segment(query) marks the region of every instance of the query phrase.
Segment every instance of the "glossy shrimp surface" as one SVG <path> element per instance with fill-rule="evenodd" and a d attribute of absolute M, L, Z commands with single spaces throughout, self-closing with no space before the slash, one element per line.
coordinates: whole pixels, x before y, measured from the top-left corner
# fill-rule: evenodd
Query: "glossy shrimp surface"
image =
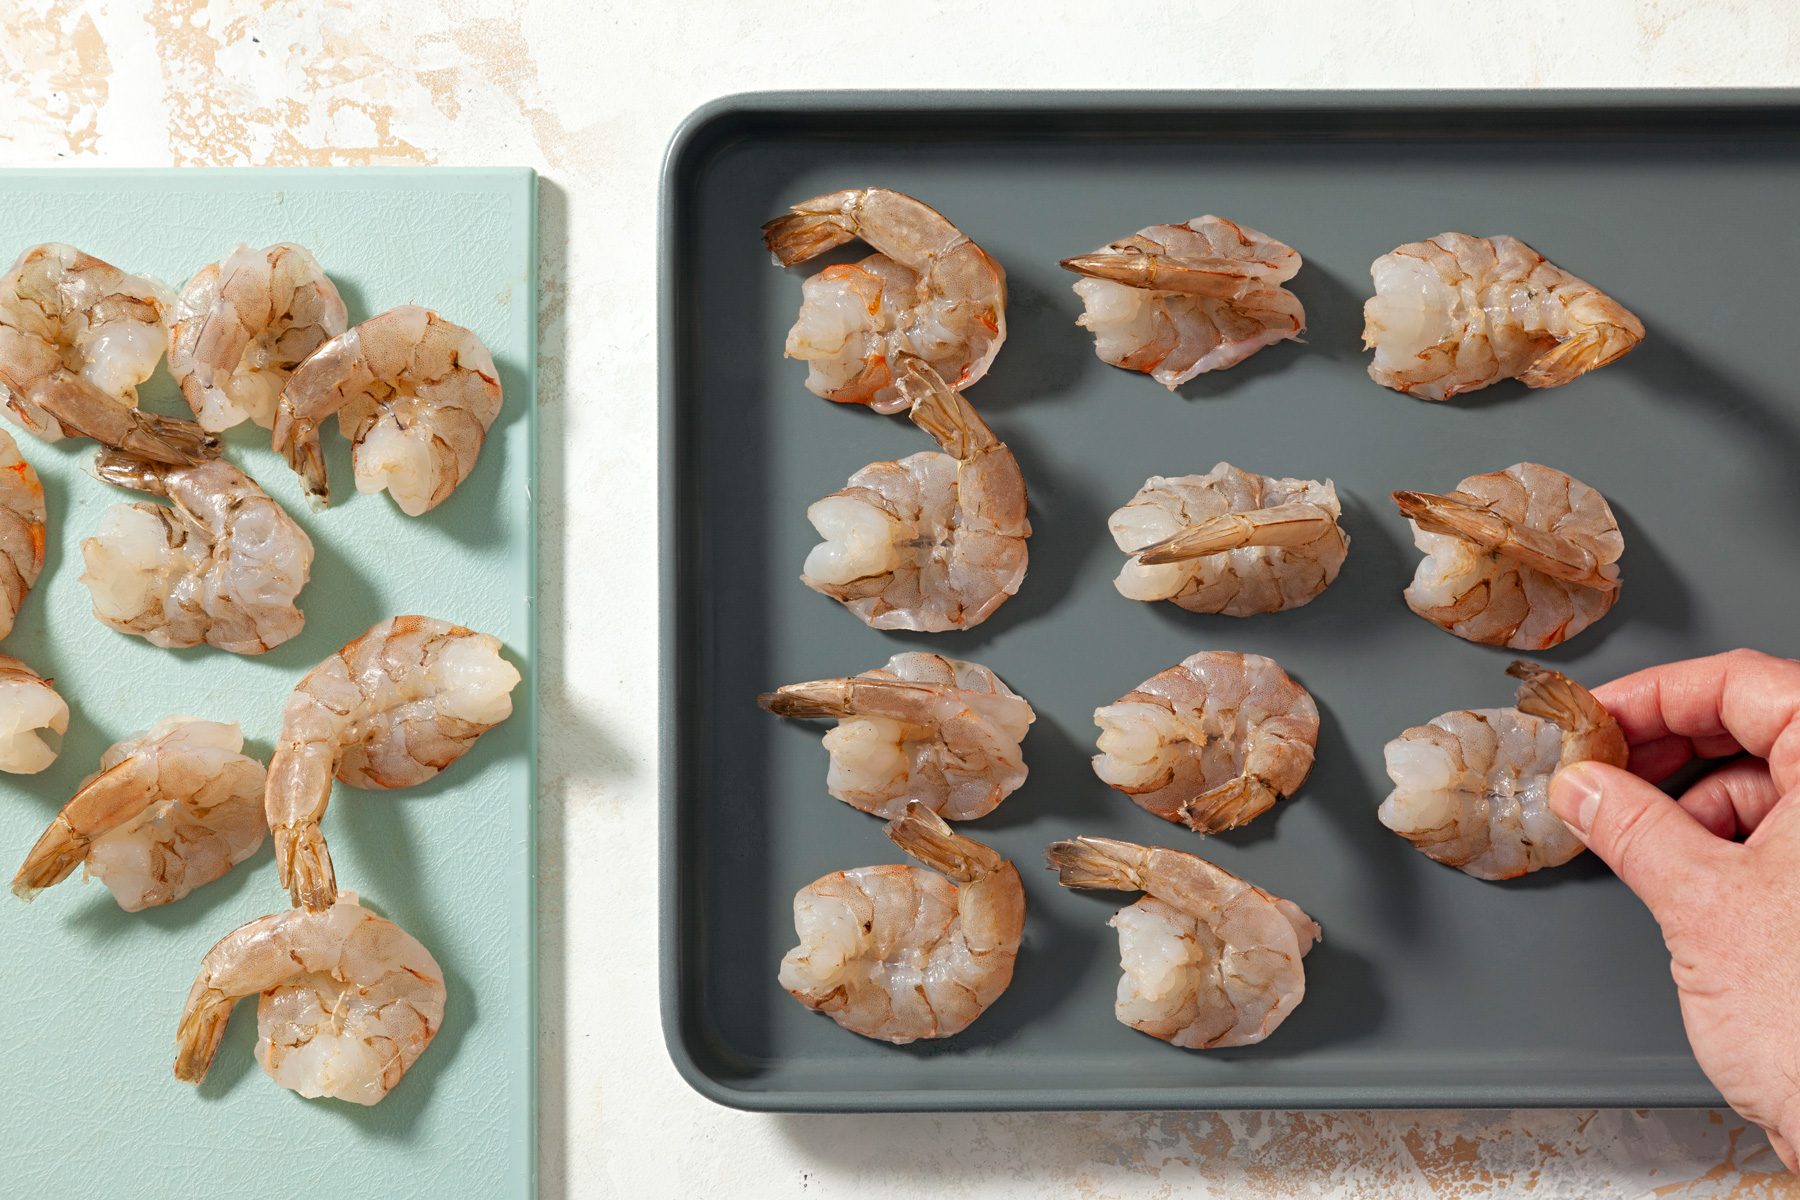
<path fill-rule="evenodd" d="M 910 361 L 902 366 L 902 386 L 916 398 L 911 419 L 936 440 L 944 452 L 923 452 L 899 461 L 873 463 L 850 477 L 845 488 L 811 505 L 806 516 L 824 540 L 808 554 L 801 577 L 806 586 L 838 600 L 872 628 L 933 632 L 977 626 L 1017 591 L 1026 573 L 1030 531 L 1025 483 L 1014 456 L 959 393 L 949 388 L 925 365 Z"/>
<path fill-rule="evenodd" d="M 1194 855 L 1104 838 L 1080 837 L 1051 844 L 1047 858 L 1065 887 L 1147 893 L 1142 899 L 1115 914 L 1109 923 L 1119 931 L 1122 974 L 1114 1009 L 1120 1022 L 1179 1047 L 1201 1049 L 1249 1045 L 1262 1041 L 1286 1019 L 1306 994 L 1303 958 L 1320 937 L 1319 926 L 1293 902 L 1275 896 Z"/>
<path fill-rule="evenodd" d="M 354 787 L 392 789 L 412 786 L 434 777 L 468 751 L 480 736 L 512 714 L 511 692 L 522 676 L 500 654 L 500 642 L 491 636 L 425 616 L 399 616 L 381 622 L 306 674 L 288 700 L 268 773 L 265 814 L 274 838 L 279 877 L 297 905 L 313 910 L 331 905 L 337 892 L 330 853 L 320 827 L 335 779 Z"/>
<path fill-rule="evenodd" d="M 898 818 L 913 801 L 949 820 L 968 820 L 986 815 L 1025 781 L 1027 771 L 1019 743 L 1036 717 L 1030 705 L 983 665 L 928 653 L 908 652 L 893 656 L 886 665 L 851 677 L 787 685 L 758 699 L 764 708 L 784 717 L 836 717 L 838 725 L 823 737 L 831 761 L 827 781 L 830 794 L 859 809 L 886 818 Z"/>
<path fill-rule="evenodd" d="M 22 661 L 9 655 L 0 654 L 0 772 L 15 774 L 36 774 L 51 765 L 59 754 L 61 735 L 67 732 L 70 716 L 68 705 L 50 682 Z"/>
<path fill-rule="evenodd" d="M 1410 608 L 1421 617 L 1466 640 L 1524 650 L 1546 649 L 1579 633 L 1609 612 L 1619 597 L 1623 538 L 1613 512 L 1600 492 L 1556 469 L 1522 462 L 1502 471 L 1469 476 L 1449 494 L 1396 491 L 1394 500 L 1413 525 L 1415 545 L 1426 554 L 1404 596 Z"/>
<path fill-rule="evenodd" d="M 241 998 L 258 995 L 256 1059 L 275 1082 L 307 1098 L 326 1097 L 364 1106 L 377 1104 L 399 1083 L 443 1026 L 447 995 L 442 969 L 424 946 L 396 924 L 362 907 L 354 893 L 344 892 L 321 912 L 291 909 L 251 921 L 220 940 L 205 955 L 178 1024 L 176 1078 L 195 1084 L 204 1079 L 215 1057 L 235 1003 Z"/>
<path fill-rule="evenodd" d="M 1386 766 L 1395 788 L 1379 808 L 1379 820 L 1429 857 L 1482 879 L 1503 880 L 1566 863 L 1586 847 L 1549 808 L 1547 798 L 1549 780 L 1559 767 L 1593 760 L 1624 768 L 1629 753 L 1621 729 L 1592 695 L 1561 673 L 1528 663 L 1514 662 L 1508 672 L 1520 680 L 1516 708 L 1453 711 L 1406 731 L 1386 745 Z"/>
<path fill-rule="evenodd" d="M 42 572 L 46 554 L 47 514 L 42 484 L 36 470 L 22 457 L 13 438 L 0 429 L 0 639 L 11 632 L 21 605 Z"/>
<path fill-rule="evenodd" d="M 1147 680 L 1115 702 L 1096 710 L 1093 718 L 1101 730 L 1093 766 L 1098 777 L 1153 814 L 1201 833 L 1216 833 L 1244 824 L 1297 790 L 1310 771 L 1319 730 L 1318 710 L 1310 695 L 1269 657 L 1231 652 L 1201 652 Z"/>
<path fill-rule="evenodd" d="M 809 363 L 808 390 L 833 401 L 868 405 L 878 412 L 895 414 L 913 403 L 896 378 L 902 358 L 920 358 L 956 390 L 984 376 L 1005 337 L 1006 281 L 1001 266 L 938 212 L 908 195 L 878 187 L 839 191 L 804 201 L 763 226 L 764 242 L 780 266 L 791 266 L 857 239 L 878 252 L 853 265 L 828 266 L 805 281 L 800 315 L 787 338 L 786 355 Z"/>
<path fill-rule="evenodd" d="M 1427 400 L 1440 401 L 1514 377 L 1531 388 L 1559 387 L 1630 352 L 1644 336 L 1644 326 L 1634 314 L 1587 282 L 1558 267 L 1516 238 L 1445 233 L 1428 240 L 1404 245 L 1376 260 L 1371 269 L 1376 293 L 1365 305 L 1364 347 L 1376 351 L 1368 372 L 1381 385 Z"/>
<path fill-rule="evenodd" d="M 40 837 L 12 882 L 13 892 L 25 900 L 67 878 L 79 865 L 110 890 L 120 908 L 128 912 L 170 903 L 219 878 L 260 848 L 266 832 L 261 803 L 265 775 L 262 763 L 242 753 L 243 741 L 238 725 L 177 716 L 162 719 L 143 734 L 114 744 L 102 755 L 99 772 L 88 778 Z"/>
<path fill-rule="evenodd" d="M 1084 256 L 1063 260 L 1062 267 L 1085 276 L 1073 286 L 1087 309 L 1077 323 L 1094 332 L 1098 357 L 1114 366 L 1147 373 L 1171 390 L 1205 372 L 1230 368 L 1267 346 L 1302 335 L 1306 319 L 1300 299 L 1282 285 L 1298 272 L 1302 260 L 1295 250 L 1261 232 L 1209 214 L 1181 224 L 1154 225 Z"/>
<path fill-rule="evenodd" d="M 888 838 L 928 869 L 907 865 L 873 866 L 831 873 L 802 888 L 794 900 L 794 921 L 800 943 L 782 959 L 778 981 L 798 1000 L 856 1034 L 897 1044 L 951 1036 L 963 1030 L 997 1000 L 1011 982 L 1025 919 L 1025 897 L 1016 869 L 989 847 L 951 831 L 943 820 L 915 801 L 886 827 Z"/>
<path fill-rule="evenodd" d="M 310 252 L 297 245 L 283 243 L 256 249 L 241 245 L 221 261 L 206 266 L 189 281 L 174 305 L 167 364 L 200 425 L 207 430 L 220 431 L 248 420 L 267 429 L 273 425 L 280 394 L 295 368 L 324 343 L 347 329 L 347 310 L 336 288 Z"/>
<path fill-rule="evenodd" d="M 1190 611 L 1245 616 L 1291 609 L 1310 602 L 1335 580 L 1347 553 L 1349 538 L 1339 524 L 1341 508 L 1333 482 L 1267 477 L 1219 463 L 1207 474 L 1171 478 L 1151 477 L 1131 500 L 1109 518 L 1109 528 L 1118 547 L 1130 556 L 1114 582 L 1120 594 L 1139 601 L 1167 600 Z"/>

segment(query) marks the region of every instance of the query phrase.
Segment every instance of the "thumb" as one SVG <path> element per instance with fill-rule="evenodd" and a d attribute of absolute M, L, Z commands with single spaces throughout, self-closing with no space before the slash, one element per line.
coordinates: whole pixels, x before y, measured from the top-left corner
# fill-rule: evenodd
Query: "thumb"
<path fill-rule="evenodd" d="M 1548 797 L 1550 807 L 1662 921 L 1679 902 L 1692 895 L 1696 884 L 1721 864 L 1726 843 L 1715 837 L 1664 792 L 1627 771 L 1597 762 L 1582 762 L 1559 770 L 1550 781 Z"/>

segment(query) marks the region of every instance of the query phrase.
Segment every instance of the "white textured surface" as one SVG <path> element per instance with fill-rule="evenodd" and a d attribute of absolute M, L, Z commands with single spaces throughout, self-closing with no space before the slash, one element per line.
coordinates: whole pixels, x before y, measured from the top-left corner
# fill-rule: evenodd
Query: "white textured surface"
<path fill-rule="evenodd" d="M 828 9 L 743 0 L 650 3 L 328 0 L 270 10 L 232 0 L 7 0 L 9 36 L 0 41 L 0 159 L 9 164 L 522 163 L 542 170 L 544 451 L 543 1172 L 546 1196 L 1039 1196 L 1531 1195 L 1553 1197 L 1800 1195 L 1754 1131 L 1720 1113 L 1251 1114 L 765 1118 L 720 1111 L 688 1092 L 668 1065 L 656 1026 L 654 621 L 654 205 L 661 149 L 683 114 L 719 93 L 771 87 L 1256 87 L 1789 85 L 1800 81 L 1800 15 L 1789 3 L 1595 0 L 1580 5 L 1532 6 L 1434 0 L 1002 5 L 841 5 Z"/>

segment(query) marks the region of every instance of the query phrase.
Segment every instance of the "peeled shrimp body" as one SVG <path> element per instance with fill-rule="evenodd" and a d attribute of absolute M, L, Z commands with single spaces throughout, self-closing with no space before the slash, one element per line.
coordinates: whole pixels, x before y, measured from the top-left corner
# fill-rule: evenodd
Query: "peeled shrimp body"
<path fill-rule="evenodd" d="M 1204 372 L 1226 369 L 1279 341 L 1298 338 L 1305 328 L 1305 312 L 1298 297 L 1281 285 L 1296 274 L 1303 262 L 1296 250 L 1258 231 L 1209 214 L 1181 224 L 1151 226 L 1089 254 L 1061 261 L 1062 266 L 1085 277 L 1073 286 L 1087 309 L 1076 323 L 1095 332 L 1098 357 L 1112 365 L 1149 374 L 1171 390 Z"/>
<path fill-rule="evenodd" d="M 256 919 L 230 933 L 206 953 L 178 1024 L 176 1078 L 196 1084 L 204 1079 L 217 1052 L 234 1004 L 241 998 L 258 995 L 256 1059 L 275 1082 L 307 1098 L 327 1097 L 365 1106 L 378 1103 L 400 1082 L 442 1027 L 447 994 L 442 969 L 425 947 L 399 926 L 361 906 L 355 893 L 343 892 L 321 912 L 292 909 Z"/>
<path fill-rule="evenodd" d="M 988 846 L 952 832 L 941 818 L 916 802 L 888 824 L 886 834 L 907 854 L 932 869 L 903 865 L 872 866 L 828 874 L 799 891 L 794 900 L 794 921 L 801 942 L 782 959 L 778 981 L 798 1000 L 856 1034 L 897 1044 L 951 1036 L 963 1030 L 997 1000 L 1010 984 L 1025 919 L 1025 897 L 1016 869 Z"/>
<path fill-rule="evenodd" d="M 129 274 L 70 246 L 51 243 L 27 249 L 0 282 L 0 400 L 11 419 L 47 442 L 70 436 L 88 437 L 154 461 L 176 464 L 193 462 L 216 453 L 216 442 L 195 423 L 138 412 L 136 389 L 157 369 L 168 336 L 164 321 L 173 299 L 160 282 Z"/>
<path fill-rule="evenodd" d="M 1093 718 L 1101 730 L 1093 766 L 1097 776 L 1153 814 L 1201 833 L 1217 833 L 1246 823 L 1298 789 L 1312 767 L 1319 726 L 1318 709 L 1309 694 L 1268 657 L 1231 652 L 1201 652 L 1150 678 L 1114 703 L 1096 710 Z"/>
<path fill-rule="evenodd" d="M 55 761 L 60 749 L 60 736 L 67 731 L 70 715 L 67 705 L 48 680 L 17 658 L 0 654 L 0 772 L 16 774 L 36 774 Z M 55 746 L 45 737 L 46 733 L 56 735 Z"/>
<path fill-rule="evenodd" d="M 13 437 L 0 430 L 0 639 L 11 632 L 20 606 L 42 572 L 45 557 L 47 515 L 42 484 L 34 468 L 22 458 Z"/>
<path fill-rule="evenodd" d="M 1024 782 L 1027 772 L 1019 744 L 1036 717 L 1030 705 L 983 665 L 921 652 L 895 654 L 885 666 L 850 677 L 788 685 L 758 698 L 763 708 L 786 717 L 837 717 L 837 726 L 823 737 L 830 758 L 829 793 L 858 809 L 886 818 L 899 817 L 913 801 L 949 820 L 970 820 L 987 814 Z"/>
<path fill-rule="evenodd" d="M 996 262 L 937 211 L 909 196 L 882 187 L 841 191 L 807 200 L 763 226 L 764 242 L 780 266 L 791 266 L 859 238 L 878 252 L 855 264 L 829 266 L 804 282 L 802 310 L 786 341 L 786 355 L 809 363 L 807 389 L 836 402 L 864 404 L 883 414 L 906 410 L 912 400 L 897 383 L 896 368 L 905 356 L 921 359 L 958 391 L 984 376 L 1005 338 L 1006 273 Z"/>
<path fill-rule="evenodd" d="M 287 702 L 268 775 L 265 815 L 274 837 L 279 877 L 296 905 L 316 910 L 332 904 L 337 892 L 330 853 L 319 826 L 329 803 L 333 777 L 353 787 L 394 789 L 412 786 L 434 777 L 468 751 L 480 736 L 512 714 L 511 691 L 522 678 L 502 656 L 496 638 L 425 616 L 399 616 L 381 622 L 305 675 Z"/>
<path fill-rule="evenodd" d="M 242 244 L 222 261 L 206 266 L 190 280 L 175 303 L 168 347 L 169 368 L 202 428 L 220 431 L 248 420 L 267 429 L 273 425 L 279 397 L 292 371 L 329 339 L 346 331 L 348 314 L 337 289 L 311 254 L 300 246 L 283 243 L 254 250 Z"/>
<path fill-rule="evenodd" d="M 264 782 L 264 765 L 242 753 L 243 740 L 237 725 L 178 716 L 161 719 L 144 734 L 115 744 L 101 758 L 100 771 L 87 779 L 37 842 L 12 882 L 13 892 L 25 900 L 67 878 L 79 864 L 106 885 L 123 911 L 133 912 L 179 900 L 197 888 L 219 878 L 260 848 L 266 831 L 260 804 Z"/>
<path fill-rule="evenodd" d="M 1128 504 L 1114 513 L 1108 523 L 1117 546 L 1130 556 L 1114 583 L 1120 594 L 1139 601 L 1168 600 L 1190 611 L 1245 616 L 1294 608 L 1310 602 L 1335 580 L 1346 555 L 1349 539 L 1338 523 L 1342 509 L 1332 482 L 1266 477 L 1219 462 L 1208 474 L 1173 478 L 1151 477 Z"/>
<path fill-rule="evenodd" d="M 1051 844 L 1047 856 L 1064 887 L 1145 892 L 1145 897 L 1115 914 L 1109 923 L 1119 931 L 1122 975 L 1114 1010 L 1120 1022 L 1179 1047 L 1197 1049 L 1250 1045 L 1267 1038 L 1305 997 L 1303 958 L 1320 937 L 1319 926 L 1293 902 L 1272 895 L 1199 857 L 1175 851 L 1101 838 L 1081 837 Z"/>
<path fill-rule="evenodd" d="M 104 451 L 96 462 L 100 477 L 118 485 L 170 499 L 170 506 L 146 502 L 116 505 L 104 515 L 98 534 L 81 543 L 86 570 L 81 578 L 91 593 L 95 616 L 113 629 L 143 637 L 160 647 L 184 647 L 206 643 L 238 654 L 260 654 L 298 635 L 305 621 L 294 601 L 309 578 L 314 551 L 308 535 L 250 478 L 221 458 L 190 467 L 167 467 Z"/>
<path fill-rule="evenodd" d="M 1592 285 L 1553 264 L 1516 237 L 1481 238 L 1449 232 L 1426 241 L 1407 244 L 1376 260 L 1371 268 L 1376 294 L 1365 305 L 1364 347 L 1376 351 L 1368 373 L 1378 384 L 1436 402 L 1514 377 L 1531 388 L 1559 387 L 1630 352 L 1646 333 L 1640 319 Z"/>
<path fill-rule="evenodd" d="M 315 507 L 328 503 L 329 489 L 317 426 L 337 413 L 341 431 L 351 442 L 356 487 L 363 494 L 387 490 L 404 513 L 415 517 L 442 503 L 471 472 L 502 403 L 502 389 L 492 356 L 473 332 L 419 306 L 403 306 L 380 314 L 328 340 L 292 373 L 280 398 L 272 444 L 297 471 Z"/>
<path fill-rule="evenodd" d="M 806 586 L 838 600 L 872 628 L 934 632 L 975 627 L 1017 591 L 1026 573 L 1029 525 L 1025 483 L 1012 454 L 961 395 L 945 386 L 927 366 L 912 361 L 901 366 L 902 387 L 917 397 L 911 419 L 934 438 L 946 453 L 924 452 L 899 461 L 873 463 L 851 476 L 845 488 L 811 505 L 806 516 L 824 540 L 808 554 L 801 577 Z"/>
<path fill-rule="evenodd" d="M 1449 712 L 1405 732 L 1385 746 L 1386 767 L 1395 789 L 1378 808 L 1379 820 L 1429 857 L 1482 879 L 1503 880 L 1568 862 L 1586 847 L 1548 807 L 1547 786 L 1556 769 L 1577 762 L 1593 760 L 1624 768 L 1629 754 L 1621 729 L 1590 693 L 1560 673 L 1528 663 L 1514 662 L 1507 672 L 1521 680 L 1516 708 Z"/>
<path fill-rule="evenodd" d="M 1603 617 L 1618 600 L 1623 542 L 1618 523 L 1602 494 L 1558 470 L 1523 462 L 1502 471 L 1470 476 L 1447 495 L 1402 491 L 1393 494 L 1398 507 L 1413 523 L 1415 545 L 1426 554 L 1404 596 L 1416 614 L 1465 640 L 1532 651 L 1558 645 Z"/>

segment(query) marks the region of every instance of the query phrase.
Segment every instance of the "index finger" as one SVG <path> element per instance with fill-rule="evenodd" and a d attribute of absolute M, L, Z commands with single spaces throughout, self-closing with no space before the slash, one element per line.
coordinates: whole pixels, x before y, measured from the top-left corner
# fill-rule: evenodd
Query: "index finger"
<path fill-rule="evenodd" d="M 1800 662 L 1748 650 L 1737 651 L 1648 668 L 1594 689 L 1594 694 L 1619 723 L 1629 745 L 1636 747 L 1670 738 L 1685 739 L 1702 753 L 1708 744 L 1735 744 L 1768 761 L 1775 783 L 1784 793 L 1800 782 Z"/>

